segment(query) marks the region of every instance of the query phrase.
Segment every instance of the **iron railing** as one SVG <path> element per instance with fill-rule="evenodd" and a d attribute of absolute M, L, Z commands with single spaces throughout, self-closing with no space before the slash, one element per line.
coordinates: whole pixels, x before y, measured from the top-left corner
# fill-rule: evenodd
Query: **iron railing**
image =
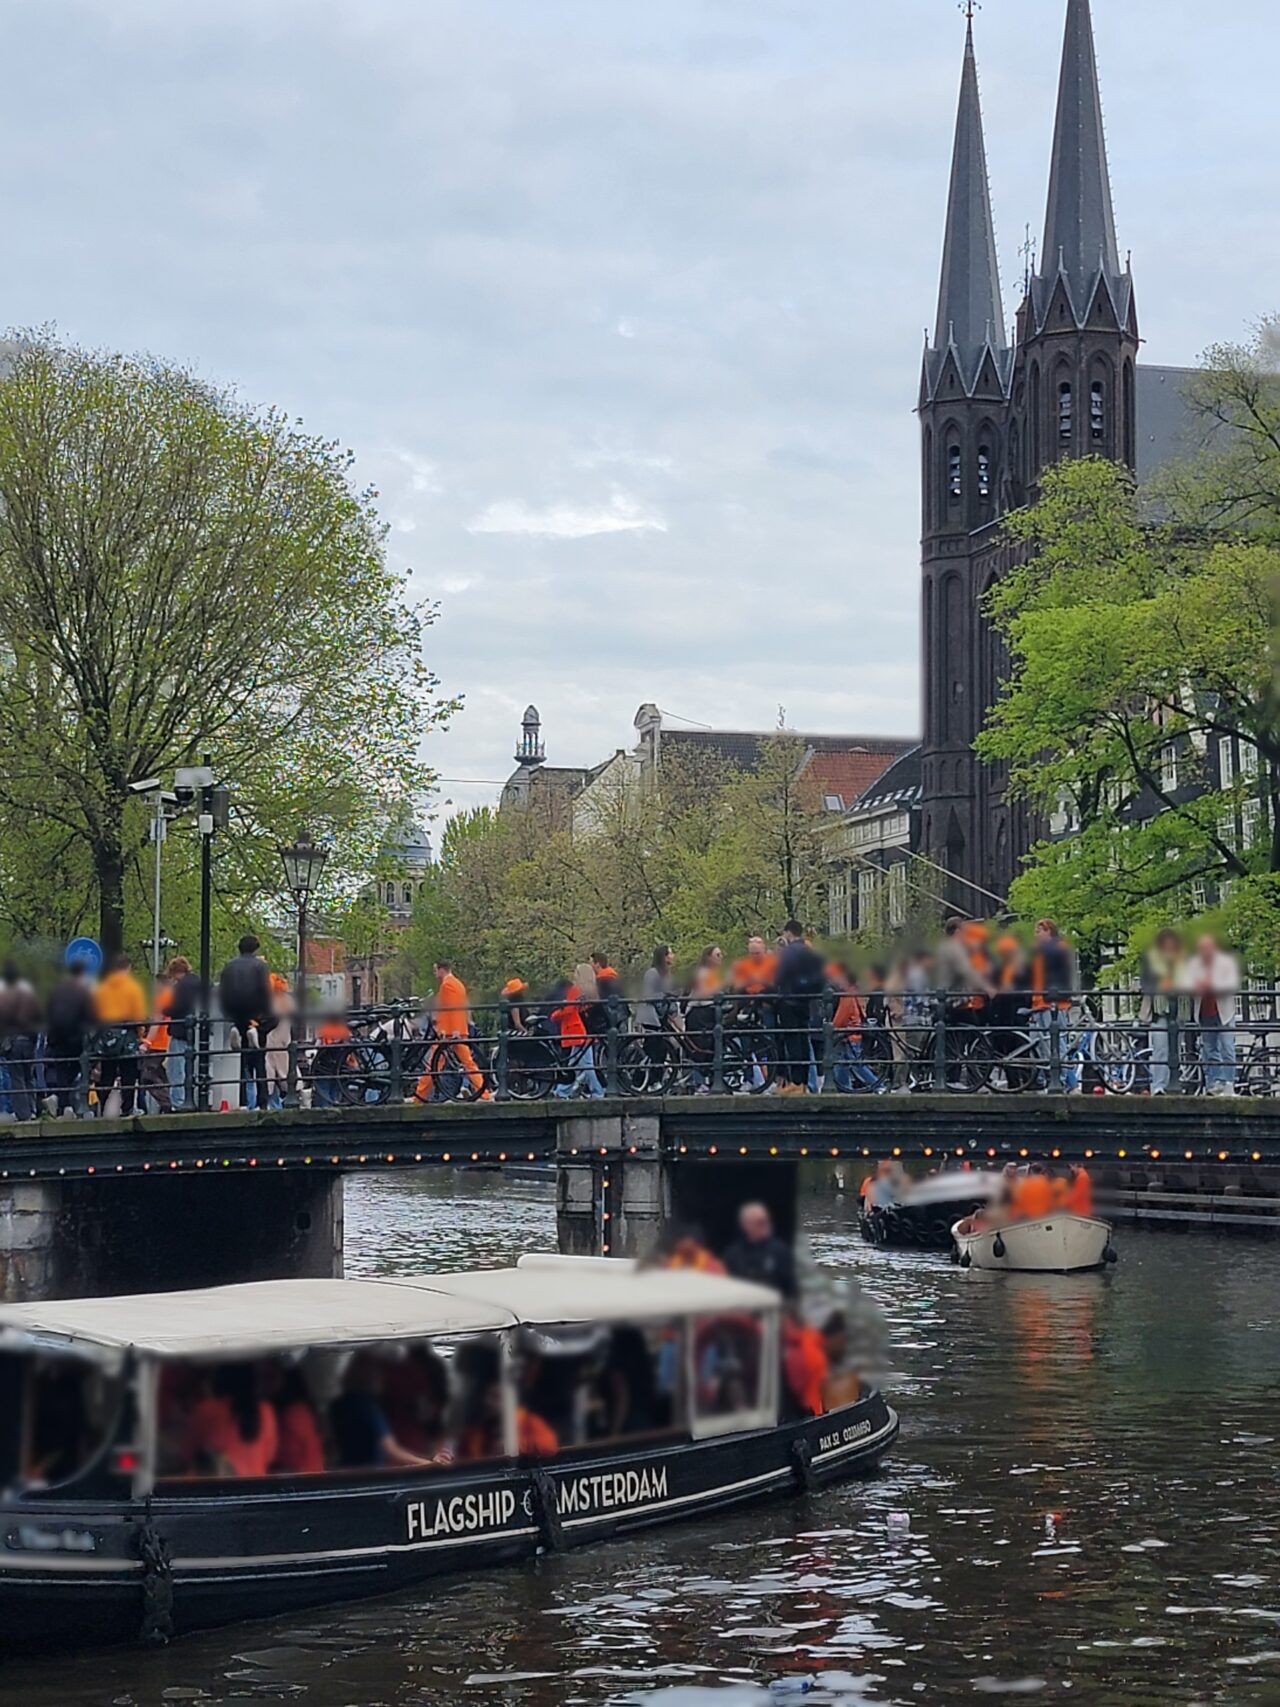
<path fill-rule="evenodd" d="M 1031 993 L 1005 992 L 985 1003 L 942 991 L 867 997 L 861 1019 L 838 990 L 813 997 L 720 995 L 692 1003 L 673 1002 L 658 1028 L 640 1028 L 628 1004 L 615 999 L 580 1005 L 586 1037 L 562 1038 L 550 1016 L 565 1004 L 526 1004 L 519 1028 L 498 1007 L 476 1007 L 466 1036 L 437 1036 L 420 1002 L 361 1008 L 297 1037 L 266 1031 L 244 1049 L 225 1025 L 192 1019 L 192 1041 L 162 1053 L 140 1050 L 140 1029 L 112 1026 L 86 1035 L 78 1056 L 55 1053 L 44 1038 L 0 1061 L 0 1112 L 23 1118 L 43 1112 L 128 1112 L 140 1099 L 163 1112 L 166 1103 L 200 1111 L 267 1104 L 348 1107 L 404 1101 L 533 1100 L 549 1097 L 661 1098 L 684 1095 L 863 1095 L 900 1093 L 1176 1095 L 1218 1093 L 1268 1097 L 1280 1094 L 1280 990 L 1242 993 L 1232 1026 L 1197 1017 L 1190 998 L 1162 998 L 1158 1018 L 1131 992 L 1075 992 L 1047 1006 Z"/>

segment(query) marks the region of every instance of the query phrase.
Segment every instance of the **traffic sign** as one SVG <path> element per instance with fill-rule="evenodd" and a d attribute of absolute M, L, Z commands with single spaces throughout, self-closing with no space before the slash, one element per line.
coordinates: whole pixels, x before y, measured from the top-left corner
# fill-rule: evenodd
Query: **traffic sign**
<path fill-rule="evenodd" d="M 64 952 L 64 965 L 69 968 L 77 963 L 92 975 L 96 975 L 101 969 L 103 962 L 103 952 L 99 943 L 94 939 L 87 937 L 77 937 L 68 943 Z"/>

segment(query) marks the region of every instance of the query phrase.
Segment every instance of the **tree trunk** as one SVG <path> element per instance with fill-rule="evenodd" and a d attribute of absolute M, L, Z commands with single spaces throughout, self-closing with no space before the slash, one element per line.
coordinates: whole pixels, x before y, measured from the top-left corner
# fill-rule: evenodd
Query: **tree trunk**
<path fill-rule="evenodd" d="M 99 934 L 105 965 L 124 947 L 124 858 L 119 841 L 94 847 L 94 865 L 99 894 Z"/>

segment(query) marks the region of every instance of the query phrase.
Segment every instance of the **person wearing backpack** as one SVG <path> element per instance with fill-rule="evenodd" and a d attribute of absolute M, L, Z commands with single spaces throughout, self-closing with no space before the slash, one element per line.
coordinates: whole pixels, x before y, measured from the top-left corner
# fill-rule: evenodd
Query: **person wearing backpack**
<path fill-rule="evenodd" d="M 268 1105 L 265 1038 L 272 1023 L 272 1004 L 268 968 L 259 955 L 260 940 L 251 933 L 240 937 L 237 954 L 224 968 L 219 979 L 219 999 L 224 1017 L 239 1035 L 240 1083 L 240 1108 L 258 1107 L 265 1110 Z"/>
<path fill-rule="evenodd" d="M 800 923 L 793 919 L 787 921 L 783 933 L 783 945 L 778 956 L 775 978 L 777 993 L 776 1014 L 786 1078 L 779 1095 L 805 1095 L 813 1046 L 814 1014 L 816 1002 L 826 989 L 826 974 L 823 959 L 814 946 L 806 941 Z"/>

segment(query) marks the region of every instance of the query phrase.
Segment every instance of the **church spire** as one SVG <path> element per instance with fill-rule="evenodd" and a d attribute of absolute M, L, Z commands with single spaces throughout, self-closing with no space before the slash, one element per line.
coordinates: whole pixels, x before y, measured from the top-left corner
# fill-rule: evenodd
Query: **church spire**
<path fill-rule="evenodd" d="M 971 10 L 968 19 L 952 165 L 939 298 L 933 346 L 939 359 L 953 347 L 967 388 L 975 386 L 985 350 L 1004 351 L 1007 346 L 994 234 Z"/>
<path fill-rule="evenodd" d="M 1089 0 L 1068 0 L 1068 6 L 1041 269 L 1042 277 L 1051 281 L 1062 270 L 1078 312 L 1084 314 L 1100 273 L 1113 282 L 1121 275 L 1106 151 L 1101 102 Z"/>

